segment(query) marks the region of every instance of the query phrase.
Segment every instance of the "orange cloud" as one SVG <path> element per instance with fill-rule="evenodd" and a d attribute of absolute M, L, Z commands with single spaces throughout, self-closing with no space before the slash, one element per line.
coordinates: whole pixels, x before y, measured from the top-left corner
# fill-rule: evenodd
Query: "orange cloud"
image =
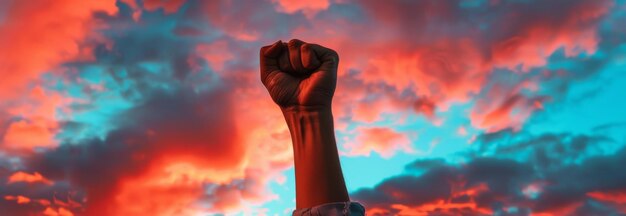
<path fill-rule="evenodd" d="M 71 100 L 63 97 L 56 93 L 47 91 L 37 86 L 31 90 L 30 94 L 23 95 L 21 99 L 14 101 L 6 111 L 9 115 L 20 118 L 20 120 L 10 122 L 3 137 L 0 137 L 0 142 L 4 144 L 1 148 L 13 151 L 29 152 L 36 148 L 53 148 L 57 146 L 57 142 L 54 137 L 59 128 L 57 116 L 57 110 L 68 104 Z"/>
<path fill-rule="evenodd" d="M 409 137 L 405 134 L 397 132 L 390 128 L 378 127 L 373 127 L 371 128 L 359 128 L 356 130 L 358 134 L 355 142 L 346 144 L 345 146 L 348 150 L 348 155 L 364 155 L 369 156 L 371 152 L 375 152 L 386 158 L 393 156 L 398 151 L 403 151 L 409 153 L 415 152 L 412 146 Z"/>
<path fill-rule="evenodd" d="M 4 197 L 6 201 L 7 200 L 14 200 L 19 204 L 25 204 L 30 203 L 31 199 L 30 198 L 19 195 L 17 196 L 12 196 L 8 195 Z"/>
<path fill-rule="evenodd" d="M 326 10 L 330 5 L 330 0 L 309 0 L 305 1 L 293 0 L 273 0 L 271 1 L 277 4 L 277 10 L 281 12 L 290 13 L 295 13 L 301 11 L 311 18 L 314 14 L 322 10 Z"/>
<path fill-rule="evenodd" d="M 42 176 L 39 172 L 35 172 L 32 174 L 20 171 L 12 174 L 8 179 L 8 184 L 20 182 L 35 183 L 41 183 L 50 185 L 54 183 L 53 182 Z"/>
<path fill-rule="evenodd" d="M 58 208 L 47 207 L 42 214 L 46 216 L 74 216 L 74 214 L 69 210 L 62 207 Z"/>
<path fill-rule="evenodd" d="M 17 122 L 12 123 L 7 130 L 3 140 L 6 148 L 19 149 L 25 149 L 29 150 L 33 149 L 37 147 L 48 148 L 55 147 L 54 136 L 53 128 L 50 128 L 42 122 L 30 122 L 22 120 Z"/>
<path fill-rule="evenodd" d="M 113 199 L 109 200 L 109 205 L 103 205 L 98 209 L 94 209 L 94 212 L 107 212 L 101 215 L 153 215 L 157 216 L 176 215 L 194 215 L 202 212 L 200 206 L 195 205 L 198 199 L 201 198 L 203 190 L 202 186 L 202 182 L 194 182 L 194 176 L 179 176 L 178 182 L 170 182 L 167 175 L 147 175 L 125 180 L 120 185 L 119 191 L 115 194 Z"/>

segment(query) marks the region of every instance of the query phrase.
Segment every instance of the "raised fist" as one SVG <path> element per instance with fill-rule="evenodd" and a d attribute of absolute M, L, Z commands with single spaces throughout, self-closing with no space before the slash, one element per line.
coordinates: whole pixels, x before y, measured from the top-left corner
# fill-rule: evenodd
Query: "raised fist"
<path fill-rule="evenodd" d="M 337 77 L 338 56 L 335 51 L 319 45 L 306 43 L 296 39 L 292 39 L 288 44 L 278 40 L 275 44 L 262 47 L 260 51 L 260 68 L 261 80 L 267 89 L 275 103 L 282 108 L 301 108 L 330 107 L 335 89 Z"/>

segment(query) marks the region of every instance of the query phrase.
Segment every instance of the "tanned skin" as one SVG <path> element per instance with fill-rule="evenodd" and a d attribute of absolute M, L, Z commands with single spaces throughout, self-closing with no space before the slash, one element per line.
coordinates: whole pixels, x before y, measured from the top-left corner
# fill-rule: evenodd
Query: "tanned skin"
<path fill-rule="evenodd" d="M 273 100 L 280 108 L 290 131 L 294 153 L 296 188 L 296 209 L 307 208 L 326 203 L 337 202 L 348 202 L 349 198 L 341 168 L 336 144 L 331 106 L 337 80 L 337 71 L 339 60 L 337 52 L 331 49 L 315 44 L 306 43 L 293 38 L 288 44 L 281 41 L 261 48 L 260 53 L 260 68 L 261 80 L 267 89 Z"/>

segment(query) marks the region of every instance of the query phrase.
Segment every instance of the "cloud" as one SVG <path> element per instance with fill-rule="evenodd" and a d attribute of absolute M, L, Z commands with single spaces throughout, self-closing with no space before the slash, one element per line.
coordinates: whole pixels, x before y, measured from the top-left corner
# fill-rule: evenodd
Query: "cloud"
<path fill-rule="evenodd" d="M 147 1 L 143 1 L 143 6 L 144 6 L 146 10 L 155 10 L 159 8 L 161 8 L 167 13 L 172 13 L 178 11 L 180 7 L 184 4 L 186 0 L 171 0 L 167 1 L 153 0 L 145 0 Z"/>
<path fill-rule="evenodd" d="M 0 92 L 0 97 L 5 98 L 18 96 L 25 91 L 28 83 L 36 80 L 40 74 L 50 71 L 59 64 L 69 60 L 80 59 L 88 59 L 92 58 L 90 51 L 93 47 L 83 46 L 82 43 L 90 38 L 94 39 L 93 29 L 104 27 L 93 18 L 94 13 L 104 13 L 113 14 L 117 12 L 114 1 L 78 2 L 65 0 L 52 3 L 47 1 L 29 2 L 14 1 L 10 3 L 11 9 L 4 18 L 3 24 L 0 28 L 0 46 L 2 50 L 0 54 L 0 68 L 6 76 L 0 83 L 3 88 Z M 42 35 L 46 35 L 46 39 L 41 39 Z M 38 50 L 34 54 L 32 50 Z"/>
<path fill-rule="evenodd" d="M 17 182 L 38 183 L 49 184 L 53 184 L 53 182 L 44 177 L 39 173 L 37 172 L 32 173 L 34 174 L 25 173 L 27 172 L 20 172 L 22 171 L 14 173 L 10 176 L 9 176 L 7 184 L 15 183 Z"/>
<path fill-rule="evenodd" d="M 372 188 L 363 188 L 353 193 L 352 198 L 365 203 L 368 209 L 374 209 L 372 214 L 377 215 L 407 213 L 429 215 L 451 215 L 459 213 L 473 215 L 506 214 L 519 215 L 535 214 L 560 215 L 593 214 L 616 214 L 625 213 L 621 199 L 626 186 L 625 176 L 619 170 L 619 166 L 625 158 L 626 148 L 622 148 L 612 153 L 594 154 L 583 157 L 572 155 L 593 152 L 595 145 L 605 145 L 613 141 L 605 139 L 583 136 L 544 134 L 527 140 L 516 137 L 526 135 L 514 134 L 509 130 L 493 134 L 487 134 L 477 139 L 484 145 L 498 147 L 496 151 L 477 150 L 480 155 L 470 156 L 465 163 L 455 164 L 439 159 L 418 160 L 406 165 L 406 173 L 386 179 Z M 542 149 L 552 152 L 554 163 L 559 160 L 564 161 L 558 164 L 548 163 L 532 158 L 544 156 L 523 153 L 529 148 Z M 497 146 L 501 144 L 508 146 Z"/>
<path fill-rule="evenodd" d="M 411 141 L 407 135 L 393 130 L 393 129 L 382 127 L 373 127 L 369 128 L 357 128 L 356 133 L 358 134 L 353 143 L 347 143 L 344 147 L 348 149 L 348 155 L 356 156 L 357 155 L 365 155 L 369 156 L 371 152 L 375 152 L 386 158 L 390 158 L 398 151 L 402 151 L 408 153 L 412 153 L 416 151 L 411 146 Z"/>
<path fill-rule="evenodd" d="M 444 112 L 454 104 L 478 100 L 479 104 L 473 108 L 472 126 L 493 131 L 508 127 L 519 127 L 534 112 L 540 109 L 549 98 L 540 89 L 549 79 L 533 71 L 547 65 L 552 55 L 562 55 L 566 58 L 575 58 L 580 54 L 595 54 L 600 42 L 599 23 L 605 18 L 613 3 L 609 1 L 553 1 L 540 6 L 529 2 L 502 2 L 484 3 L 477 6 L 464 6 L 456 1 L 410 2 L 385 3 L 374 1 L 363 1 L 358 3 L 362 10 L 352 10 L 333 5 L 302 27 L 294 29 L 292 34 L 305 40 L 322 41 L 330 47 L 337 49 L 342 56 L 340 75 L 346 74 L 357 78 L 362 84 L 349 89 L 368 89 L 373 85 L 383 85 L 393 87 L 377 92 L 368 91 L 367 97 L 383 96 L 379 100 L 394 95 L 402 95 L 402 99 L 415 101 L 415 111 L 433 117 L 434 111 Z M 337 104 L 357 108 L 367 95 L 357 95 L 353 96 L 350 104 Z M 384 110 L 372 108 L 364 118 L 370 121 L 376 120 L 375 116 L 380 116 Z M 525 8 L 532 13 L 519 13 L 517 8 Z M 339 78 L 339 86 L 349 84 Z M 400 106 L 406 113 L 410 106 Z M 369 100 L 367 104 L 376 104 L 376 100 Z M 430 117 L 435 123 L 439 119 Z M 360 38 L 356 35 L 369 35 Z M 491 88 L 485 86 L 500 86 Z"/>
<path fill-rule="evenodd" d="M 87 45 L 89 41 L 94 41 L 103 39 L 93 30 L 106 28 L 94 15 L 99 13 L 116 14 L 115 1 L 83 2 L 67 1 L 54 1 L 56 2 L 38 1 L 26 3 L 21 1 L 12 1 L 7 4 L 12 8 L 3 15 L 3 23 L 0 28 L 0 70 L 4 77 L 0 83 L 0 98 L 3 102 L 0 106 L 5 113 L 0 114 L 13 117 L 0 139 L 3 144 L 1 148 L 16 151 L 28 151 L 38 147 L 48 148 L 56 146 L 57 142 L 54 138 L 55 131 L 58 127 L 55 117 L 55 108 L 67 100 L 42 88 L 43 82 L 39 77 L 45 73 L 54 73 L 59 65 L 67 61 L 85 61 L 93 59 L 92 51 L 94 47 Z M 44 34 L 46 39 L 41 39 Z"/>
<path fill-rule="evenodd" d="M 192 36 L 179 36 L 174 30 L 183 25 L 163 27 L 162 22 L 172 22 L 160 11 L 141 11 L 141 21 L 134 18 L 135 9 L 119 3 L 119 14 L 99 14 L 98 18 L 104 22 L 117 24 L 100 32 L 107 40 L 93 41 L 86 45 L 94 47 L 94 62 L 68 61 L 62 71 L 47 78 L 38 103 L 54 94 L 69 99 L 46 106 L 46 114 L 56 116 L 49 121 L 57 126 L 51 132 L 57 142 L 52 146 L 21 156 L 19 166 L 29 173 L 39 173 L 55 183 L 51 185 L 42 185 L 26 190 L 22 184 L 14 183 L 0 193 L 47 201 L 49 205 L 37 204 L 29 208 L 17 206 L 15 202 L 0 202 L 0 206 L 25 214 L 42 213 L 53 215 L 68 212 L 75 214 L 104 215 L 116 214 L 191 215 L 199 213 L 217 213 L 238 212 L 252 204 L 259 205 L 277 197 L 266 186 L 282 176 L 281 172 L 293 166 L 290 140 L 279 110 L 271 101 L 251 70 L 255 70 L 253 61 L 235 65 L 203 58 L 205 54 L 225 47 L 240 57 L 243 52 L 258 53 L 231 45 L 236 38 L 200 41 Z M 52 195 L 69 190 L 75 192 L 63 194 L 63 201 Z M 203 7 L 190 7 L 190 14 L 197 13 Z M 192 16 L 183 18 L 189 21 L 205 17 Z M 195 52 L 195 47 L 206 47 Z M 78 91 L 65 92 L 66 88 Z M 27 139 L 16 139 L 23 143 Z"/>
<path fill-rule="evenodd" d="M 287 0 L 273 0 L 271 1 L 277 4 L 277 8 L 278 12 L 293 13 L 301 11 L 308 16 L 314 16 L 318 11 L 327 9 L 331 4 L 329 0 L 311 0 L 307 1 Z"/>
<path fill-rule="evenodd" d="M 623 212 L 621 175 L 596 172 L 598 166 L 620 173 L 613 164 L 622 163 L 617 141 L 602 135 L 563 133 L 529 134 L 524 128 L 529 118 L 552 114 L 546 110 L 563 103 L 573 83 L 590 79 L 620 54 L 624 35 L 619 28 L 623 18 L 614 12 L 624 8 L 613 1 L 559 0 L 539 3 L 534 1 L 481 1 L 475 4 L 453 1 L 318 1 L 307 5 L 286 1 L 263 1 L 252 4 L 241 1 L 99 1 L 98 2 L 60 1 L 37 4 L 10 3 L 10 10 L 0 11 L 0 70 L 11 72 L 0 83 L 0 137 L 0 182 L 8 184 L 0 188 L 0 207 L 8 214 L 89 215 L 112 214 L 192 215 L 196 213 L 236 213 L 278 198 L 267 186 L 273 181 L 284 182 L 281 172 L 293 166 L 289 134 L 280 112 L 258 81 L 258 47 L 279 39 L 297 38 L 334 48 L 342 55 L 334 111 L 340 133 L 354 135 L 354 142 L 342 143 L 356 157 L 376 152 L 389 159 L 401 152 L 412 152 L 410 132 L 395 127 L 411 125 L 410 118 L 415 113 L 441 127 L 451 107 L 465 104 L 463 130 L 483 132 L 464 155 L 464 164 L 442 159 L 420 160 L 407 165 L 406 175 L 392 177 L 377 186 L 354 193 L 367 204 L 369 214 L 400 214 L 469 215 L 549 213 L 596 214 Z M 584 180 L 567 183 L 565 177 Z"/>
<path fill-rule="evenodd" d="M 26 153 L 31 152 L 36 149 L 47 149 L 56 147 L 58 143 L 54 136 L 60 128 L 57 117 L 57 108 L 68 104 L 71 100 L 55 92 L 45 89 L 40 86 L 36 86 L 29 91 L 28 94 L 23 94 L 21 98 L 9 99 L 10 103 L 6 103 L 7 106 L 3 114 L 13 117 L 5 121 L 7 125 L 3 130 L 0 148 L 9 151 L 16 153 Z"/>
<path fill-rule="evenodd" d="M 30 202 L 30 199 L 26 197 L 18 195 L 19 196 L 11 196 L 9 195 L 4 197 L 5 200 L 13 200 L 17 202 L 17 204 L 25 204 Z"/>
<path fill-rule="evenodd" d="M 291 19 L 287 14 L 279 15 L 274 12 L 274 6 L 269 2 L 262 1 L 254 4 L 250 4 L 243 1 L 234 1 L 230 2 L 224 1 L 205 1 L 198 4 L 199 10 L 190 12 L 190 14 L 206 19 L 210 25 L 223 34 L 240 41 L 249 42 L 257 41 L 262 39 L 275 41 L 277 33 L 286 31 L 290 24 L 284 24 L 284 19 Z"/>
<path fill-rule="evenodd" d="M 474 154 L 481 155 L 498 155 L 510 157 L 515 157 L 518 155 L 525 155 L 528 161 L 536 164 L 537 168 L 546 169 L 579 162 L 591 156 L 608 154 L 620 146 L 612 139 L 604 135 L 591 135 L 564 133 L 546 133 L 536 136 L 525 131 L 517 132 L 510 129 L 495 132 L 482 134 L 477 137 L 477 145 Z"/>
<path fill-rule="evenodd" d="M 228 99 L 218 93 L 200 94 L 179 92 L 172 94 L 156 94 L 146 102 L 122 114 L 120 128 L 110 132 L 104 140 L 94 139 L 82 143 L 66 144 L 52 151 L 41 154 L 30 162 L 32 168 L 53 179 L 61 179 L 68 178 L 75 187 L 86 191 L 88 203 L 86 210 L 86 214 L 114 214 L 124 212 L 134 212 L 154 206 L 172 204 L 169 209 L 184 209 L 201 195 L 202 183 L 206 181 L 227 181 L 238 177 L 236 172 L 225 172 L 229 170 L 236 170 L 243 158 L 245 149 L 237 140 L 237 133 L 229 118 Z M 170 173 L 169 166 L 181 163 L 185 163 L 200 167 L 210 167 L 213 175 L 209 175 L 194 182 L 168 182 L 167 178 L 180 178 L 187 174 Z M 180 186 L 191 193 L 172 193 Z M 170 201 L 184 201 L 188 202 L 176 205 Z M 221 107 L 210 106 L 211 102 L 221 104 Z M 189 181 L 195 178 L 194 173 L 189 173 Z"/>

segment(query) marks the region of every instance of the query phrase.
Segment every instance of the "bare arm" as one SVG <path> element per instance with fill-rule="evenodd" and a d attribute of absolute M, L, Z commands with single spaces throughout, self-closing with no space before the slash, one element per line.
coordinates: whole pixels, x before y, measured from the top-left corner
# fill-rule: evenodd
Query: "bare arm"
<path fill-rule="evenodd" d="M 289 128 L 293 144 L 296 181 L 296 208 L 305 208 L 332 202 L 348 202 L 349 198 L 342 173 L 334 133 L 333 118 L 331 109 L 332 99 L 336 85 L 338 58 L 336 51 L 314 44 L 308 44 L 298 40 L 291 40 L 288 44 L 280 41 L 275 44 L 261 48 L 261 80 L 274 100 L 281 109 Z"/>

